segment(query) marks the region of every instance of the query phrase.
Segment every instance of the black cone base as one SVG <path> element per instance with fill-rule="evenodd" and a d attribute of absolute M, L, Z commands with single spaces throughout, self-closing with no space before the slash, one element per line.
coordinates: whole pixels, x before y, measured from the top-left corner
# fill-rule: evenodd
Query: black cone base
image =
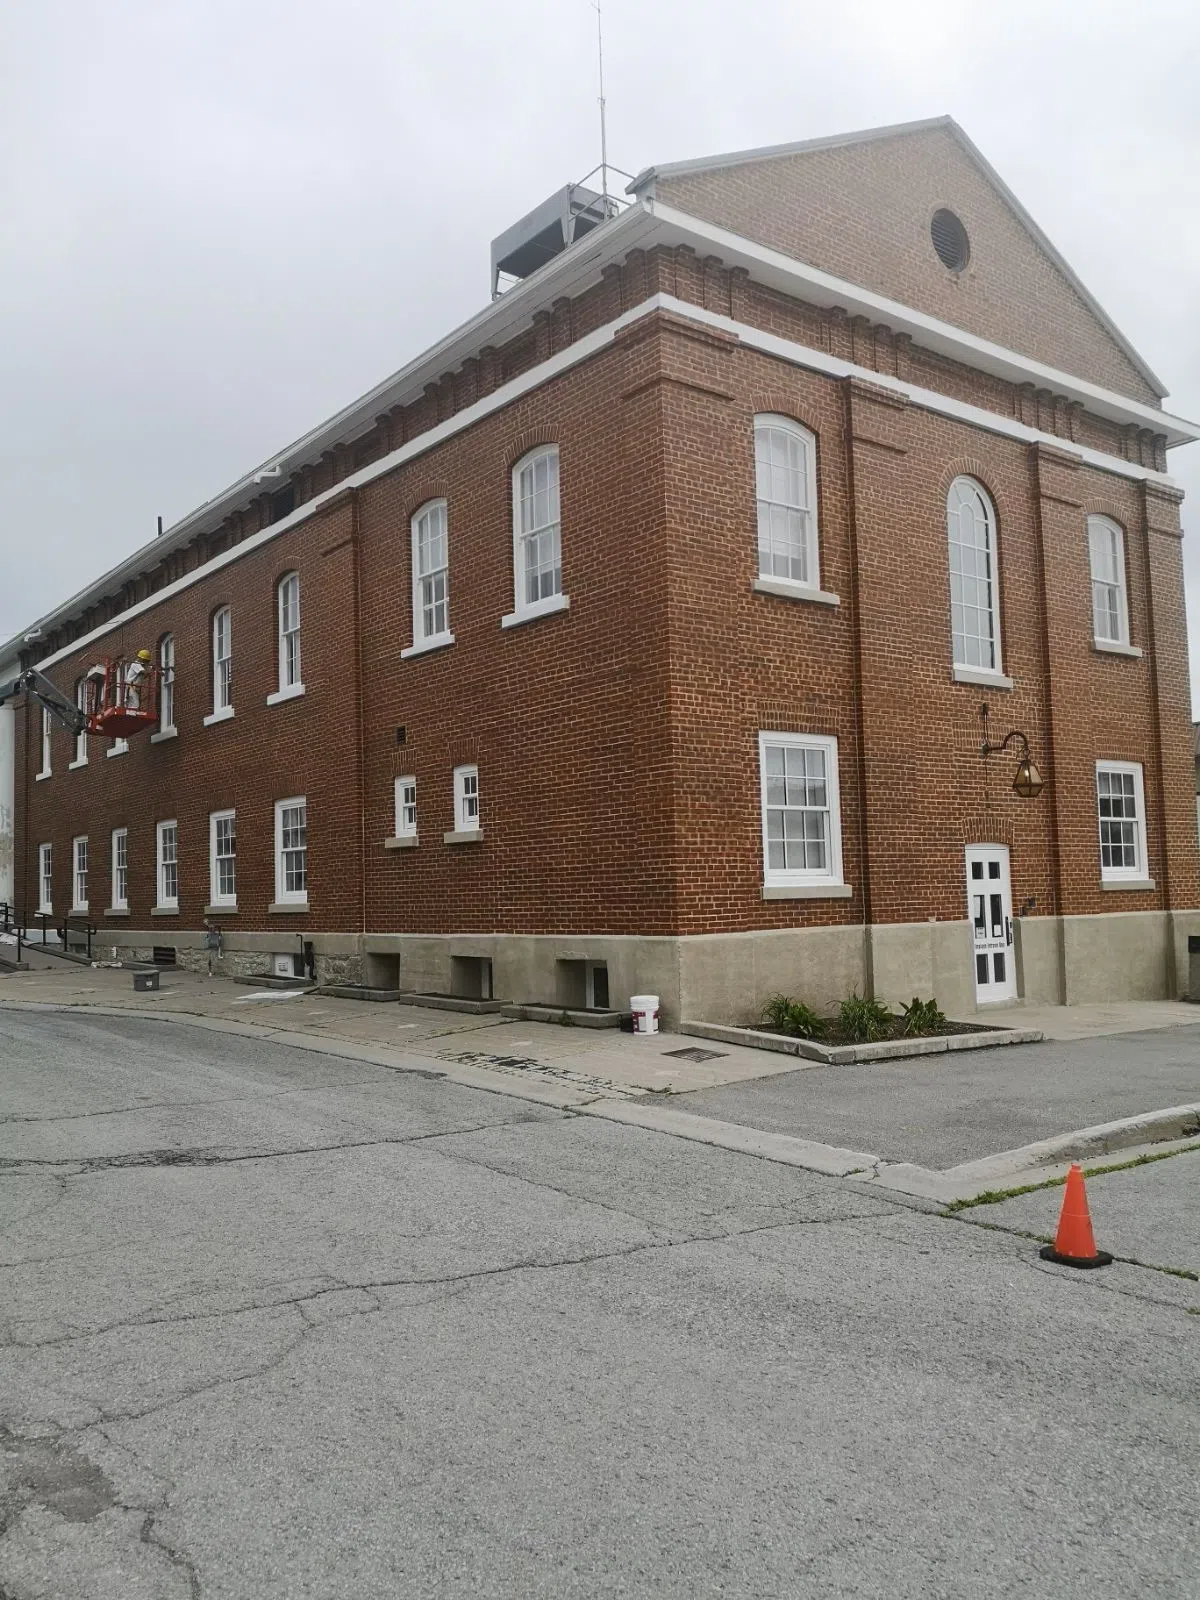
<path fill-rule="evenodd" d="M 1040 1248 L 1039 1254 L 1042 1259 L 1060 1264 L 1082 1269 L 1090 1269 L 1112 1264 L 1113 1258 L 1110 1253 L 1098 1251 L 1095 1256 L 1087 1258 L 1075 1257 L 1061 1254 L 1051 1244 Z"/>

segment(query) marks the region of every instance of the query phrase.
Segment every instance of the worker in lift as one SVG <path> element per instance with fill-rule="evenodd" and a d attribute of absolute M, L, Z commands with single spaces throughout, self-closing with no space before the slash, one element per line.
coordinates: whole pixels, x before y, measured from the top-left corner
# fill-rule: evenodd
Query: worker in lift
<path fill-rule="evenodd" d="M 149 665 L 152 659 L 150 651 L 142 648 L 125 668 L 124 697 L 125 710 L 136 711 L 141 709 L 142 690 L 149 671 Z"/>

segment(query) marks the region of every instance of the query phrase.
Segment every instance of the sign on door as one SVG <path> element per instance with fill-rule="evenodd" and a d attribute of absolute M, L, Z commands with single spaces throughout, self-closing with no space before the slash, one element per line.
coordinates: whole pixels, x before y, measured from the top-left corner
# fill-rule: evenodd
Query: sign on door
<path fill-rule="evenodd" d="M 967 890 L 969 913 L 972 929 L 977 1003 L 986 1004 L 1009 1000 L 1016 997 L 1016 978 L 1013 954 L 1012 902 L 1008 847 L 998 846 L 969 846 L 966 851 Z"/>

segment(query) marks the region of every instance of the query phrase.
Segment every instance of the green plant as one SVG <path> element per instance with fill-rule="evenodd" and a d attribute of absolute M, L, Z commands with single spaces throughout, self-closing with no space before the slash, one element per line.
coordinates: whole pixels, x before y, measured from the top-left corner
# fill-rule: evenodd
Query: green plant
<path fill-rule="evenodd" d="M 809 1006 L 778 993 L 768 1001 L 763 1014 L 766 1021 L 777 1031 L 791 1036 L 810 1040 L 820 1037 L 824 1029 L 824 1022 Z"/>
<path fill-rule="evenodd" d="M 902 1032 L 908 1036 L 919 1036 L 936 1034 L 944 1030 L 947 1025 L 947 1019 L 934 998 L 922 1000 L 915 995 L 910 1003 L 901 1007 L 903 1019 Z"/>
<path fill-rule="evenodd" d="M 838 1015 L 838 1028 L 842 1035 L 853 1042 L 872 1042 L 883 1037 L 895 1019 L 887 1007 L 880 1001 L 859 996 L 856 991 L 840 1003 Z"/>

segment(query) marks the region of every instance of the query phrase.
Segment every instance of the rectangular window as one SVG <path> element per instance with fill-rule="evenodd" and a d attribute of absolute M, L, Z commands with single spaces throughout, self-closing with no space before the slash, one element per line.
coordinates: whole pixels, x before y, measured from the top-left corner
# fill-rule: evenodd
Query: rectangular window
<path fill-rule="evenodd" d="M 559 495 L 559 455 L 556 447 L 549 447 L 526 458 L 514 469 L 515 605 L 517 613 L 544 606 L 562 593 L 560 504 Z"/>
<path fill-rule="evenodd" d="M 115 910 L 128 909 L 128 901 L 127 830 L 123 828 L 112 831 L 111 839 L 111 908 Z"/>
<path fill-rule="evenodd" d="M 229 607 L 222 607 L 213 617 L 213 715 L 232 708 L 231 613 Z"/>
<path fill-rule="evenodd" d="M 1097 642 L 1129 644 L 1129 632 L 1126 588 L 1123 531 L 1117 523 L 1107 517 L 1094 515 L 1087 520 L 1094 626 L 1094 636 Z"/>
<path fill-rule="evenodd" d="M 39 864 L 38 873 L 39 893 L 38 912 L 52 915 L 53 905 L 52 846 L 49 842 L 39 845 Z"/>
<path fill-rule="evenodd" d="M 1096 774 L 1098 814 L 1102 882 L 1143 881 L 1148 877 L 1143 771 L 1141 764 L 1121 762 L 1097 763 Z"/>
<path fill-rule="evenodd" d="M 837 740 L 830 737 L 764 732 L 759 734 L 761 802 L 765 886 L 782 888 L 842 884 Z"/>
<path fill-rule="evenodd" d="M 236 813 L 232 810 L 210 814 L 210 901 L 212 905 L 230 907 L 236 905 Z"/>
<path fill-rule="evenodd" d="M 179 891 L 177 845 L 177 824 L 174 820 L 158 822 L 156 832 L 157 881 L 157 904 L 159 908 L 178 909 Z"/>
<path fill-rule="evenodd" d="M 298 573 L 290 573 L 281 580 L 278 591 L 279 655 L 279 688 L 281 692 L 290 688 L 302 686 L 300 644 L 300 589 Z"/>
<path fill-rule="evenodd" d="M 448 603 L 448 526 L 446 501 L 440 499 L 424 507 L 414 516 L 412 528 L 413 594 L 413 631 L 414 645 L 447 638 L 449 634 Z"/>
<path fill-rule="evenodd" d="M 52 720 L 49 712 L 44 706 L 41 711 L 41 762 L 40 769 L 36 776 L 41 779 L 51 776 L 52 742 Z"/>
<path fill-rule="evenodd" d="M 395 779 L 395 837 L 415 837 L 417 833 L 416 790 L 416 779 L 411 775 Z"/>
<path fill-rule="evenodd" d="M 456 766 L 454 774 L 455 829 L 459 832 L 474 832 L 480 830 L 480 805 L 478 769 L 475 764 Z"/>
<path fill-rule="evenodd" d="M 159 695 L 159 732 L 172 731 L 175 727 L 174 708 L 175 642 L 173 636 L 168 634 L 160 640 L 158 649 L 160 678 Z"/>
<path fill-rule="evenodd" d="M 83 836 L 73 839 L 73 893 L 72 910 L 85 912 L 88 908 L 88 837 Z"/>
<path fill-rule="evenodd" d="M 276 901 L 280 903 L 303 903 L 307 901 L 307 830 L 306 801 L 304 797 L 297 797 L 275 803 L 276 860 Z"/>

